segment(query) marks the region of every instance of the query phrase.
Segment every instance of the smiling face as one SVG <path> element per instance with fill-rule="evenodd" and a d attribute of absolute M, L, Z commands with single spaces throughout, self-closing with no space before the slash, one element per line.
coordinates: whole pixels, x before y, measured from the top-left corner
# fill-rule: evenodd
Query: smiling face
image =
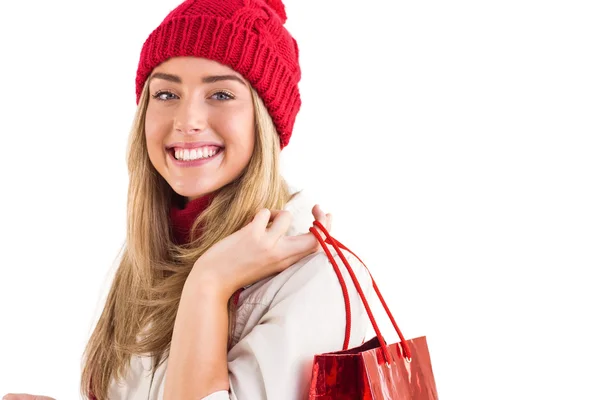
<path fill-rule="evenodd" d="M 234 70 L 215 61 L 194 57 L 176 57 L 168 60 L 154 69 L 149 78 L 149 100 L 145 120 L 145 135 L 149 158 L 155 168 L 176 193 L 191 200 L 217 190 L 239 177 L 249 162 L 255 145 L 254 110 L 250 87 L 246 80 Z"/>

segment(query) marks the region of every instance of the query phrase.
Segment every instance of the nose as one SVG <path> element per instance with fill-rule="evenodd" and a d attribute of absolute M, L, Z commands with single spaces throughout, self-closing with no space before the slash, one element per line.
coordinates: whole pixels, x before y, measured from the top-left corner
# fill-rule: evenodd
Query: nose
<path fill-rule="evenodd" d="M 208 124 L 208 117 L 206 105 L 201 102 L 201 100 L 194 99 L 190 96 L 187 100 L 183 99 L 181 100 L 174 119 L 174 129 L 179 133 L 192 135 L 197 134 L 205 130 Z"/>

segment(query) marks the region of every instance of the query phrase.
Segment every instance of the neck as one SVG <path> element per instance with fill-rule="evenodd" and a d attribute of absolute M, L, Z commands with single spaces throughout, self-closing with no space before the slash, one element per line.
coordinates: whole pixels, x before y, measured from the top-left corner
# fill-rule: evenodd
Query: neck
<path fill-rule="evenodd" d="M 189 242 L 191 238 L 191 229 L 192 225 L 197 218 L 208 206 L 214 196 L 213 192 L 199 196 L 185 197 L 175 194 L 174 195 L 170 211 L 170 217 L 174 241 L 178 244 L 185 244 Z"/>

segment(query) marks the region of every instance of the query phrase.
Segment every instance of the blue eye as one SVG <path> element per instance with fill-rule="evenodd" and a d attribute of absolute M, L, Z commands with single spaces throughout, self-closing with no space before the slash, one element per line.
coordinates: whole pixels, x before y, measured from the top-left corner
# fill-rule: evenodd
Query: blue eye
<path fill-rule="evenodd" d="M 166 101 L 176 99 L 179 97 L 172 92 L 166 91 L 159 91 L 152 95 L 153 98 L 162 101 Z M 231 93 L 224 91 L 219 91 L 213 94 L 212 94 L 210 98 L 220 101 L 226 101 L 231 100 L 235 98 Z"/>
<path fill-rule="evenodd" d="M 228 92 L 222 91 L 221 91 L 214 93 L 211 97 L 211 98 L 215 98 L 216 100 L 223 101 L 230 100 L 234 99 L 234 96 Z"/>
<path fill-rule="evenodd" d="M 152 95 L 153 98 L 158 100 L 161 101 L 165 101 L 173 99 L 177 97 L 176 95 L 170 92 L 166 91 L 159 91 Z"/>

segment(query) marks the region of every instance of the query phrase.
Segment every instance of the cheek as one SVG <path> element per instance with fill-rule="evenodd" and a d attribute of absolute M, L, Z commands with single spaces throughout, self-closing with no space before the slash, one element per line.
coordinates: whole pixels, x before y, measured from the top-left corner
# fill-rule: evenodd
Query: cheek
<path fill-rule="evenodd" d="M 147 146 L 151 157 L 155 154 L 162 153 L 163 142 L 169 131 L 170 127 L 169 120 L 163 116 L 157 114 L 148 109 L 145 119 L 145 133 Z"/>
<path fill-rule="evenodd" d="M 248 109 L 237 110 L 220 115 L 215 122 L 220 126 L 216 130 L 222 133 L 225 140 L 229 142 L 229 145 L 241 150 L 242 151 L 251 153 L 254 145 L 254 117 L 253 108 Z"/>

